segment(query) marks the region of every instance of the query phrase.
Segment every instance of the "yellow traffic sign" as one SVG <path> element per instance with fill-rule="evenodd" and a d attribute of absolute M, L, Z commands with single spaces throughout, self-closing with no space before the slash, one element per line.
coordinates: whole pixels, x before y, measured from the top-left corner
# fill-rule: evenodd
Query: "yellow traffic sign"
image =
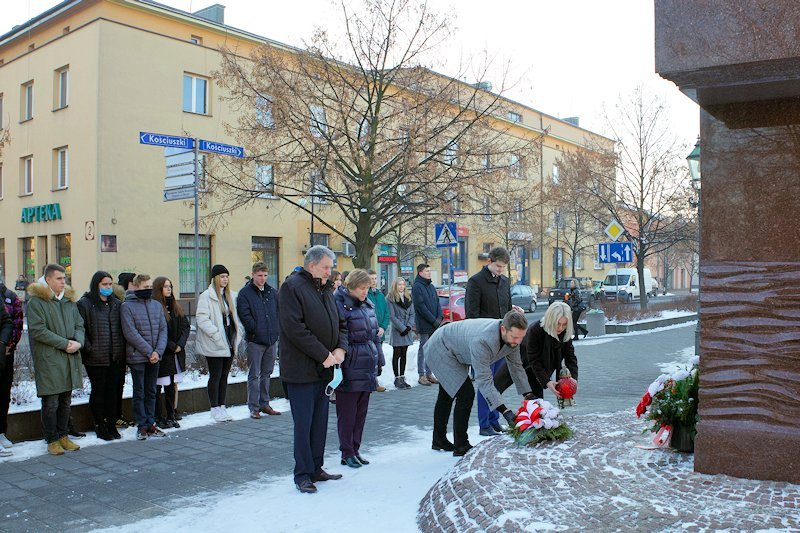
<path fill-rule="evenodd" d="M 607 235 L 616 242 L 625 230 L 623 226 L 619 224 L 616 220 L 612 220 L 608 225 L 605 230 L 606 235 Z"/>

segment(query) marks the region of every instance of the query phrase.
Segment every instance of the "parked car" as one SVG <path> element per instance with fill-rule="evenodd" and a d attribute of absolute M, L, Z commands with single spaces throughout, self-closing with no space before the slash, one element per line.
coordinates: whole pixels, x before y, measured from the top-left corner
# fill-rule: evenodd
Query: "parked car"
<path fill-rule="evenodd" d="M 594 292 L 591 278 L 585 277 L 565 277 L 560 280 L 555 287 L 550 290 L 548 294 L 548 304 L 551 304 L 555 301 L 565 301 L 565 295 L 569 292 L 572 280 L 576 281 L 580 291 L 582 299 L 588 303 L 594 298 Z"/>
<path fill-rule="evenodd" d="M 464 289 L 453 286 L 452 291 L 447 287 L 437 289 L 437 294 L 439 298 L 443 313 L 442 323 L 448 323 L 466 319 L 465 304 L 465 299 L 466 293 Z"/>
<path fill-rule="evenodd" d="M 511 285 L 511 294 L 512 304 L 520 307 L 527 312 L 535 312 L 537 304 L 536 300 L 537 294 L 537 289 L 528 285 L 518 284 Z"/>

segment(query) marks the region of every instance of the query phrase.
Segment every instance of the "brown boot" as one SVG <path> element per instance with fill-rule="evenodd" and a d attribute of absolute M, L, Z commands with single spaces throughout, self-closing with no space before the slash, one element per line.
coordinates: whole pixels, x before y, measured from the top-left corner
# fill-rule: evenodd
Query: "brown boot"
<path fill-rule="evenodd" d="M 433 374 L 428 374 L 427 377 L 428 382 L 431 384 L 438 384 L 439 382 L 435 377 Z"/>
<path fill-rule="evenodd" d="M 49 454 L 54 455 L 64 455 L 65 452 L 59 441 L 55 441 L 48 443 L 47 448 Z"/>
<path fill-rule="evenodd" d="M 61 447 L 62 448 L 67 451 L 76 451 L 80 449 L 80 446 L 71 441 L 68 436 L 62 436 L 58 441 Z"/>

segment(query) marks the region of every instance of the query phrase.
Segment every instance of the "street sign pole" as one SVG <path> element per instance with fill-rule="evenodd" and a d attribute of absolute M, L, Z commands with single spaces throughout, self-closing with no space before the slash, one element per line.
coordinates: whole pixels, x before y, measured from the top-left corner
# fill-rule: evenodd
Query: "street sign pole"
<path fill-rule="evenodd" d="M 199 179 L 200 175 L 199 168 L 199 139 L 195 138 L 194 141 L 194 249 L 195 265 L 194 282 L 195 304 L 195 317 L 197 306 L 199 299 L 199 245 Z"/>

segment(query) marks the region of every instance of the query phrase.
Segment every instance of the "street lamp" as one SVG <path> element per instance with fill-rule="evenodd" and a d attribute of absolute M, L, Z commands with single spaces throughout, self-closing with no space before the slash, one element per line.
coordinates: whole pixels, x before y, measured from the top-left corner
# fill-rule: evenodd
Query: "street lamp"
<path fill-rule="evenodd" d="M 691 180 L 691 185 L 697 194 L 697 200 L 690 200 L 690 205 L 698 210 L 698 238 L 701 243 L 701 216 L 702 212 L 701 205 L 701 175 L 700 164 L 701 160 L 700 137 L 698 136 L 696 144 L 694 148 L 686 158 L 689 168 Z M 698 244 L 698 318 L 695 335 L 695 356 L 699 355 L 700 333 L 700 283 L 701 275 L 699 266 L 700 262 L 700 244 Z"/>

